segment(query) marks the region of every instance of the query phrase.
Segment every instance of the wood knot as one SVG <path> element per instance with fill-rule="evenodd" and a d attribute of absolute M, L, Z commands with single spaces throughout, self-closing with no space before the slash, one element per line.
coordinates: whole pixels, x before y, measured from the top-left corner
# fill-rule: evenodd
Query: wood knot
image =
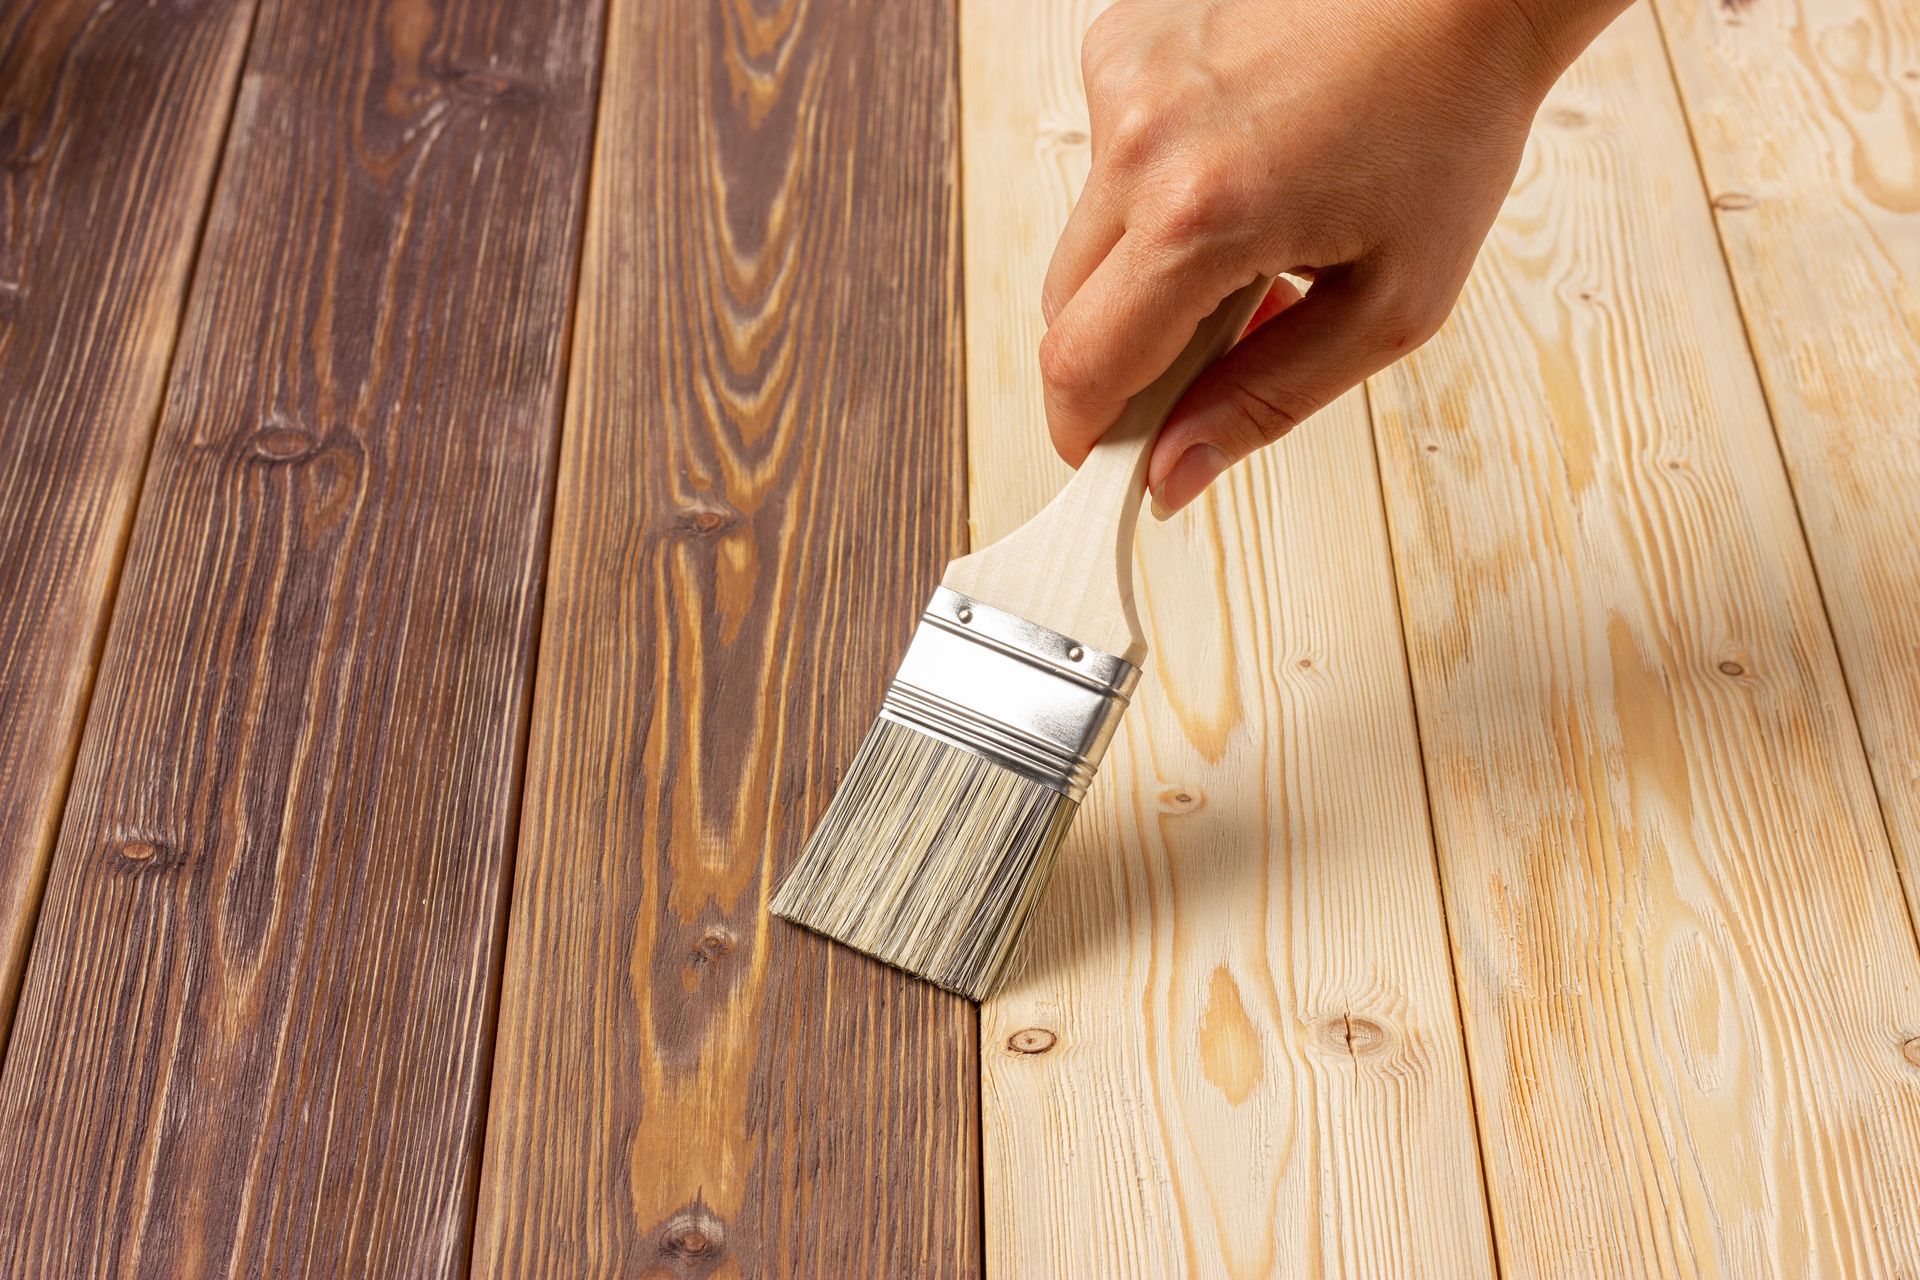
<path fill-rule="evenodd" d="M 1190 813 L 1201 807 L 1204 801 L 1197 789 L 1184 786 L 1176 786 L 1163 789 L 1158 796 L 1158 801 L 1163 812 L 1174 814 Z"/>
<path fill-rule="evenodd" d="M 1313 669 L 1314 664 L 1311 658 L 1307 657 L 1302 657 L 1297 661 L 1296 666 L 1302 670 L 1309 670 Z"/>
<path fill-rule="evenodd" d="M 729 959 L 739 947 L 738 935 L 725 922 L 710 915 L 703 921 L 689 922 L 688 932 L 683 936 L 684 960 L 677 970 L 680 987 L 691 998 L 709 984 L 729 984 L 739 981 L 739 967 Z"/>
<path fill-rule="evenodd" d="M 1901 1046 L 1901 1054 L 1908 1063 L 1916 1068 L 1920 1068 L 1920 1037 L 1914 1037 L 1906 1040 Z"/>
<path fill-rule="evenodd" d="M 671 1218 L 660 1228 L 660 1251 L 670 1257 L 690 1262 L 713 1263 L 719 1260 L 726 1248 L 724 1223 L 705 1206 L 696 1204 Z"/>
<path fill-rule="evenodd" d="M 255 459 L 271 463 L 281 463 L 301 460 L 318 451 L 319 442 L 311 433 L 296 424 L 280 419 L 270 419 L 244 441 L 246 450 Z"/>
<path fill-rule="evenodd" d="M 686 537 L 709 538 L 724 534 L 738 527 L 741 521 L 737 513 L 725 507 L 697 502 L 683 505 L 676 514 L 673 521 L 676 533 Z"/>
<path fill-rule="evenodd" d="M 1740 677 L 1746 675 L 1746 668 L 1740 663 L 1731 659 L 1722 661 L 1718 665 L 1718 669 L 1721 673 L 1730 677 Z"/>
<path fill-rule="evenodd" d="M 179 862 L 178 851 L 163 841 L 144 835 L 135 835 L 120 839 L 108 840 L 105 851 L 113 866 L 131 874 L 143 874 L 167 868 Z"/>
<path fill-rule="evenodd" d="M 1316 1030 L 1317 1039 L 1324 1049 L 1358 1059 L 1383 1054 L 1391 1047 L 1391 1035 L 1382 1024 L 1370 1018 L 1350 1013 L 1342 1013 L 1322 1019 Z"/>
<path fill-rule="evenodd" d="M 461 98 L 487 105 L 521 105 L 537 101 L 540 95 L 534 87 L 522 79 L 490 69 L 456 71 L 448 77 L 448 84 L 454 94 Z"/>
<path fill-rule="evenodd" d="M 1427 442 L 1422 445 L 1424 452 L 1430 454 L 1440 452 L 1440 447 L 1437 443 L 1431 442 Z"/>
<path fill-rule="evenodd" d="M 709 963 L 722 959 L 734 950 L 737 940 L 732 931 L 722 926 L 714 926 L 705 931 L 696 941 L 693 948 L 695 963 Z"/>
<path fill-rule="evenodd" d="M 713 1240 L 696 1226 L 687 1226 L 668 1236 L 664 1243 L 668 1251 L 684 1257 L 707 1257 L 715 1252 Z"/>
<path fill-rule="evenodd" d="M 1053 1049 L 1057 1043 L 1057 1036 L 1052 1032 L 1042 1028 L 1025 1028 L 1012 1033 L 1007 1042 L 1007 1048 L 1014 1053 L 1024 1055 L 1036 1055 L 1043 1054 Z"/>
<path fill-rule="evenodd" d="M 1069 129 L 1062 132 L 1059 136 L 1061 142 L 1067 145 L 1075 146 L 1084 145 L 1090 141 L 1089 135 L 1086 131 L 1078 129 Z"/>
<path fill-rule="evenodd" d="M 1721 211 L 1742 211 L 1754 208 L 1758 203 L 1757 197 L 1744 192 L 1728 191 L 1714 196 L 1711 201 L 1712 207 Z"/>
<path fill-rule="evenodd" d="M 1583 128 L 1590 122 L 1590 118 L 1586 112 L 1570 107 L 1557 107 L 1547 113 L 1547 118 L 1550 123 L 1558 127 L 1570 129 Z"/>

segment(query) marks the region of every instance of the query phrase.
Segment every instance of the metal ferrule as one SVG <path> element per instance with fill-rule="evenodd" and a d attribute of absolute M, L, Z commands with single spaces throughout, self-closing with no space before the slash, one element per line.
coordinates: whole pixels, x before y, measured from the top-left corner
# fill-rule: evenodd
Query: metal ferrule
<path fill-rule="evenodd" d="M 1082 645 L 1071 638 L 940 587 L 927 606 L 905 658 L 883 702 L 881 716 L 974 753 L 1051 788 L 1077 802 L 1083 798 L 1141 673 L 1139 668 L 1119 657 Z"/>

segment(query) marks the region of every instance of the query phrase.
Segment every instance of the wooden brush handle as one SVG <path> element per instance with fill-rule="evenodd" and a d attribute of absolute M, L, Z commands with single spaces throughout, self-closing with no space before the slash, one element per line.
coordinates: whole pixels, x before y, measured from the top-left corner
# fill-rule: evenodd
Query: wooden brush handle
<path fill-rule="evenodd" d="M 1272 284 L 1266 276 L 1235 292 L 1198 325 L 1189 343 L 1162 376 L 1129 400 L 1116 421 L 1067 484 L 1040 512 L 1001 541 L 952 562 L 942 580 L 946 587 L 1139 665 L 1147 648 L 1134 603 L 1132 549 L 1152 446 L 1172 409 L 1194 380 L 1239 337 Z"/>

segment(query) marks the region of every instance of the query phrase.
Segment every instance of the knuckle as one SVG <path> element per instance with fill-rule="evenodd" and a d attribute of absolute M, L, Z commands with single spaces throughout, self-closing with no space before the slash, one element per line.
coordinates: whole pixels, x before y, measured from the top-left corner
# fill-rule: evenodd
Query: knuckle
<path fill-rule="evenodd" d="M 1110 55 L 1115 46 L 1116 30 L 1121 21 L 1121 12 L 1115 8 L 1108 8 L 1098 15 L 1089 25 L 1082 39 L 1081 52 L 1081 65 L 1083 74 L 1090 82 L 1101 68 L 1110 61 Z"/>
<path fill-rule="evenodd" d="M 1137 101 L 1144 95 L 1133 61 L 1118 52 L 1112 52 L 1107 44 L 1095 42 L 1090 34 L 1087 44 L 1083 47 L 1081 73 L 1089 107 L 1097 118 L 1103 111 Z"/>
<path fill-rule="evenodd" d="M 1039 349 L 1039 365 L 1043 382 L 1056 394 L 1071 400 L 1084 397 L 1093 384 L 1092 370 L 1076 344 L 1058 327 L 1049 329 L 1043 337 Z"/>
<path fill-rule="evenodd" d="M 1410 284 L 1387 289 L 1379 305 L 1378 326 L 1383 344 L 1388 350 L 1397 353 L 1411 350 L 1425 343 L 1438 332 L 1451 310 L 1451 296 L 1424 284 Z"/>
<path fill-rule="evenodd" d="M 1108 115 L 1103 140 L 1105 153 L 1115 163 L 1124 167 L 1138 166 L 1152 153 L 1159 130 L 1157 113 L 1147 105 L 1134 100 Z M 1117 96 L 1124 98 L 1132 96 L 1121 91 Z"/>
<path fill-rule="evenodd" d="M 1177 167 L 1159 185 L 1154 204 L 1154 224 L 1157 231 L 1176 241 L 1226 229 L 1236 223 L 1238 202 L 1232 179 L 1218 168 L 1209 164 L 1188 162 Z"/>
<path fill-rule="evenodd" d="M 1108 46 L 1102 30 L 1102 19 L 1097 18 L 1084 34 L 1080 52 L 1080 65 L 1084 85 L 1089 88 L 1097 81 L 1106 60 Z"/>
<path fill-rule="evenodd" d="M 1061 289 L 1050 282 L 1043 286 L 1041 297 L 1041 308 L 1043 320 L 1050 325 L 1067 301 L 1061 295 Z M 1045 351 L 1045 343 L 1043 338 L 1042 350 Z"/>
<path fill-rule="evenodd" d="M 1275 393 L 1242 383 L 1235 383 L 1229 388 L 1227 400 L 1248 444 L 1259 448 L 1274 443 L 1290 432 L 1305 415 L 1291 408 Z"/>

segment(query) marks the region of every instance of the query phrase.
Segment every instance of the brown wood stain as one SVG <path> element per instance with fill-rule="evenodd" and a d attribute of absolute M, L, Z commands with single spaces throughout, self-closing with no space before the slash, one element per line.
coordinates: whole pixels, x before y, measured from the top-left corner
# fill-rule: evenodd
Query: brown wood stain
<path fill-rule="evenodd" d="M 268 0 L 258 17 L 134 528 L 0 1088 L 0 1274 L 449 1275 L 464 1269 L 517 792 L 599 43 L 598 0 L 473 0 L 449 7 Z M 93 71 L 158 69 L 170 105 L 147 112 L 100 166 L 107 173 L 172 171 L 160 190 L 102 188 L 125 213 L 72 253 L 82 278 L 56 286 L 156 353 L 82 370 L 78 384 L 135 420 L 154 394 L 183 262 L 171 244 L 188 228 L 247 15 L 239 5 L 64 6 L 102 19 L 71 83 L 58 96 L 73 113 L 112 84 Z M 139 464 L 138 420 L 100 435 L 99 486 L 109 513 Z M 101 268 L 125 252 L 150 252 L 150 282 Z M 86 649 L 90 611 L 50 642 Z"/>
<path fill-rule="evenodd" d="M 970 1005 L 766 915 L 765 903 L 866 730 L 942 564 L 961 550 L 961 431 L 955 262 L 954 33 L 948 7 L 856 1 L 832 4 L 613 5 L 593 188 L 475 1255 L 476 1274 L 503 1277 L 599 1272 L 656 1276 L 968 1276 L 980 1273 L 976 1018 Z"/>

